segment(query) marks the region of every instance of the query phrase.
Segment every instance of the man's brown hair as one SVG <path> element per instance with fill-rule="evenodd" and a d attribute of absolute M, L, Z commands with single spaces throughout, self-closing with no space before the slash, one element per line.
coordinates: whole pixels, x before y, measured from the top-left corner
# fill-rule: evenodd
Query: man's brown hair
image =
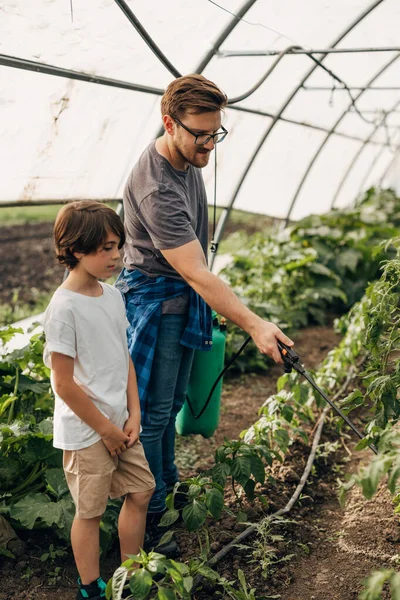
<path fill-rule="evenodd" d="M 94 201 L 81 201 L 68 204 L 59 211 L 54 226 L 54 239 L 57 257 L 59 262 L 71 270 L 79 263 L 73 253 L 77 252 L 85 254 L 89 254 L 96 251 L 105 241 L 109 232 L 112 232 L 120 238 L 118 248 L 122 247 L 125 242 L 124 226 L 120 218 L 113 209 L 101 203 Z"/>
<path fill-rule="evenodd" d="M 222 110 L 227 104 L 228 99 L 225 93 L 217 87 L 215 83 L 198 74 L 192 74 L 177 78 L 169 84 L 161 100 L 161 110 L 162 116 L 167 114 L 171 116 L 179 119 L 187 113 L 194 114 L 199 114 L 213 111 Z"/>

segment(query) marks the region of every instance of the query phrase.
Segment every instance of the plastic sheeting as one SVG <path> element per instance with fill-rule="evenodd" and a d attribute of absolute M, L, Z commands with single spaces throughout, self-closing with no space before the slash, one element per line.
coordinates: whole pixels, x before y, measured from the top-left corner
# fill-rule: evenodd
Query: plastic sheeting
<path fill-rule="evenodd" d="M 400 188 L 398 148 L 400 141 L 400 50 L 380 52 L 335 53 L 314 55 L 350 88 L 350 94 L 306 54 L 287 54 L 255 92 L 225 111 L 224 123 L 230 134 L 218 148 L 217 204 L 280 217 L 297 219 L 309 213 L 349 204 L 368 186 L 382 182 Z M 159 95 L 117 88 L 0 65 L 0 159 L 1 169 L 0 202 L 120 198 L 128 173 L 146 145 L 156 136 L 160 128 Z M 165 90 L 173 76 L 148 47 L 114 0 L 72 0 L 73 22 L 69 0 L 3 0 L 0 10 L 0 54 Z M 275 63 L 277 56 L 224 56 L 224 52 L 283 50 L 293 44 L 307 49 L 342 48 L 395 48 L 399 46 L 400 8 L 399 0 L 302 0 L 257 0 L 237 23 L 202 73 L 217 83 L 231 99 L 250 90 Z M 168 0 L 130 0 L 127 4 L 168 59 L 181 74 L 194 72 L 230 22 L 243 5 L 243 0 L 221 0 L 218 5 L 208 0 Z M 213 199 L 214 160 L 204 171 L 210 203 Z"/>

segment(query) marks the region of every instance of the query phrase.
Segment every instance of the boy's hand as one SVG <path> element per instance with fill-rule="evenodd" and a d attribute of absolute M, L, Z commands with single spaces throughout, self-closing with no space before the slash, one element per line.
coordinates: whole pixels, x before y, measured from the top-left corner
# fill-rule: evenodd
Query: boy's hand
<path fill-rule="evenodd" d="M 111 423 L 107 431 L 102 437 L 102 441 L 112 456 L 120 455 L 127 448 L 127 444 L 130 440 L 129 436 L 116 426 Z"/>
<path fill-rule="evenodd" d="M 129 440 L 126 444 L 126 447 L 129 448 L 133 446 L 137 442 L 139 438 L 140 428 L 140 413 L 136 416 L 130 416 L 125 423 L 123 430 L 125 434 L 129 435 Z"/>

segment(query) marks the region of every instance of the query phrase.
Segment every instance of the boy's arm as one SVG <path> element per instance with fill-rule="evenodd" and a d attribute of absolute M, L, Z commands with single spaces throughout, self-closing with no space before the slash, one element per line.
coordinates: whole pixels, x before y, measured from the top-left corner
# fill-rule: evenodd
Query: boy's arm
<path fill-rule="evenodd" d="M 129 356 L 129 366 L 127 392 L 127 407 L 129 414 L 129 416 L 124 426 L 124 431 L 129 437 L 129 441 L 126 445 L 128 448 L 133 446 L 139 438 L 140 428 L 141 413 L 136 374 L 131 358 Z"/>
<path fill-rule="evenodd" d="M 112 456 L 119 455 L 125 448 L 124 444 L 130 440 L 129 436 L 107 419 L 95 405 L 87 394 L 76 383 L 73 378 L 74 368 L 74 359 L 62 353 L 52 352 L 52 365 L 54 388 L 56 392 L 74 413 L 101 436 L 104 443 Z"/>

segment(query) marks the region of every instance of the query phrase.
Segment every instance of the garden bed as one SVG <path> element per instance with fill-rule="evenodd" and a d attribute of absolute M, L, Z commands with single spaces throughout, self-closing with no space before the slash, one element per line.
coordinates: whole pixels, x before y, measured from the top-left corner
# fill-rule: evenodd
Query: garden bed
<path fill-rule="evenodd" d="M 336 492 L 336 478 L 356 469 L 362 456 L 358 453 L 350 458 L 341 443 L 339 450 L 318 458 L 311 485 L 305 488 L 300 501 L 287 517 L 289 522 L 273 529 L 270 534 L 284 536 L 282 541 L 271 539 L 263 547 L 275 553 L 280 562 L 266 566 L 268 577 L 263 579 L 259 557 L 254 563 L 252 554 L 259 546 L 254 535 L 245 541 L 246 548 L 236 549 L 218 565 L 218 571 L 229 579 L 237 574 L 238 567 L 242 569 L 249 585 L 256 588 L 256 598 L 281 598 L 285 600 L 349 600 L 357 598 L 363 577 L 369 576 L 371 569 L 394 565 L 390 558 L 396 555 L 399 538 L 398 518 L 393 515 L 393 508 L 387 492 L 382 491 L 371 501 L 364 500 L 359 490 L 354 489 L 344 510 L 339 507 Z M 76 592 L 75 584 L 76 573 L 70 549 L 65 556 L 42 561 L 41 557 L 48 552 L 51 543 L 58 549 L 62 544 L 39 530 L 21 535 L 26 543 L 25 553 L 15 561 L 2 558 L 0 600 L 74 600 Z M 280 367 L 274 367 L 265 375 L 248 375 L 225 382 L 220 426 L 215 435 L 206 440 L 199 436 L 179 438 L 178 457 L 182 475 L 186 477 L 208 468 L 211 464 L 214 451 L 226 438 L 237 438 L 241 431 L 254 423 L 259 406 L 276 389 L 276 381 L 282 372 Z M 296 487 L 309 453 L 308 446 L 296 442 L 275 474 L 276 483 L 265 485 L 265 491 L 269 504 L 265 513 L 274 511 L 284 506 Z M 315 368 L 339 339 L 330 327 L 305 328 L 297 337 L 296 348 L 308 368 Z M 246 527 L 227 514 L 216 523 L 210 523 L 209 531 L 212 554 L 216 552 Z M 177 535 L 184 560 L 198 553 L 196 535 L 185 531 L 182 526 L 177 526 Z M 103 576 L 109 577 L 120 561 L 115 547 L 102 561 Z M 248 520 L 257 522 L 264 516 L 260 509 L 248 507 Z M 199 600 L 210 598 L 215 592 L 206 587 L 194 596 Z M 330 427 L 321 441 L 333 443 L 337 437 Z M 350 449 L 353 443 L 346 438 L 346 447 Z M 293 554 L 292 558 L 286 561 L 285 557 Z"/>

